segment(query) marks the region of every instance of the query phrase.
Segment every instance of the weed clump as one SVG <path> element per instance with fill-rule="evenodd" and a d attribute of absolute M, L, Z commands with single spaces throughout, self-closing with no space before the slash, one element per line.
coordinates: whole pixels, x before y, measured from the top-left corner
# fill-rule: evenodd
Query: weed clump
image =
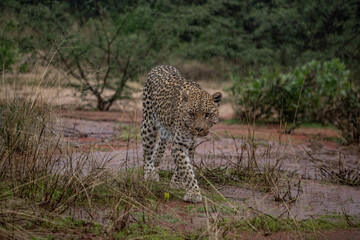
<path fill-rule="evenodd" d="M 346 164 L 347 163 L 343 160 L 343 156 L 339 153 L 338 158 L 337 164 L 333 165 L 326 163 L 319 164 L 316 162 L 321 162 L 321 160 L 317 159 L 316 159 L 307 151 L 305 151 L 309 157 L 310 160 L 320 172 L 322 179 L 325 180 L 338 184 L 353 186 L 360 186 L 360 170 L 352 167 Z"/>
<path fill-rule="evenodd" d="M 102 183 L 107 172 L 103 169 L 105 162 L 95 163 L 88 154 L 74 154 L 71 148 L 66 145 L 60 133 L 54 130 L 54 123 L 50 106 L 36 98 L 32 99 L 14 97 L 1 100 L 0 107 L 2 114 L 0 118 L 0 179 L 1 183 L 0 200 L 0 219 L 0 236 L 6 237 L 24 238 L 27 229 L 31 229 L 33 225 L 40 226 L 44 224 L 58 225 L 50 220 L 56 218 L 70 208 L 85 202 L 91 207 L 90 193 L 94 188 Z"/>
<path fill-rule="evenodd" d="M 18 98 L 16 97 L 12 99 L 0 100 L 0 112 L 2 113 L 0 117 L 0 135 L 2 151 L 19 153 L 24 154 L 27 152 L 34 152 L 39 144 L 44 141 L 46 137 L 46 133 L 45 129 L 51 120 L 49 106 L 43 102 L 36 100 L 31 101 L 24 98 Z"/>
<path fill-rule="evenodd" d="M 291 172 L 284 170 L 283 165 L 284 158 L 279 156 L 273 161 L 271 161 L 272 157 L 271 152 L 271 146 L 267 145 L 263 152 L 259 153 L 259 144 L 251 137 L 247 139 L 242 139 L 242 143 L 239 147 L 235 139 L 233 138 L 234 145 L 236 149 L 236 154 L 232 156 L 222 156 L 226 159 L 216 166 L 213 164 L 207 164 L 205 163 L 217 156 L 210 155 L 203 159 L 199 164 L 194 164 L 196 170 L 199 174 L 199 181 L 200 181 L 206 184 L 215 184 L 224 185 L 228 184 L 239 185 L 251 185 L 256 186 L 257 189 L 263 192 L 272 194 L 275 201 L 288 202 L 293 202 L 297 200 L 302 191 L 301 184 L 301 178 L 297 177 L 296 172 Z"/>

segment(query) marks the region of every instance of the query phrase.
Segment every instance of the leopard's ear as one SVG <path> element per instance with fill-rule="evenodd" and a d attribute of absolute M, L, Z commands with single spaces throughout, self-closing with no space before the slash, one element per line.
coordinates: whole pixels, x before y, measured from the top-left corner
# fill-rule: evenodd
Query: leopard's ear
<path fill-rule="evenodd" d="M 220 103 L 222 100 L 222 96 L 221 92 L 217 92 L 212 95 L 212 96 L 214 103 L 219 104 L 220 104 Z"/>
<path fill-rule="evenodd" d="M 188 94 L 185 89 L 183 92 L 182 90 L 182 101 L 187 102 L 188 100 Z"/>

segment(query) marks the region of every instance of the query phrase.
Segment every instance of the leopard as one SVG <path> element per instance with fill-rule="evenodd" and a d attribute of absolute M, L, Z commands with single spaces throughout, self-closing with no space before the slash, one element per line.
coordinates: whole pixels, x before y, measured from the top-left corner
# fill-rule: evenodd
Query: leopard
<path fill-rule="evenodd" d="M 143 91 L 142 101 L 143 117 L 141 129 L 141 133 L 143 149 L 144 181 L 159 181 L 159 167 L 165 151 L 169 142 L 171 141 L 171 158 L 174 160 L 175 166 L 174 172 L 170 181 L 170 188 L 185 190 L 184 201 L 194 203 L 202 202 L 202 195 L 196 178 L 194 173 L 193 164 L 197 137 L 204 137 L 208 135 L 211 127 L 219 121 L 219 107 L 222 100 L 222 96 L 221 92 L 216 92 L 211 95 L 206 91 L 196 82 L 185 79 L 175 67 L 168 65 L 163 65 L 152 68 L 147 76 Z"/>

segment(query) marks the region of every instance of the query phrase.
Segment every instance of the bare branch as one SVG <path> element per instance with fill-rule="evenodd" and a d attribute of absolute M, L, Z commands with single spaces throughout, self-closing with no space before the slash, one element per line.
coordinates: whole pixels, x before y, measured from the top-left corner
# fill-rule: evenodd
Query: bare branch
<path fill-rule="evenodd" d="M 112 38 L 109 42 L 111 44 L 113 43 L 120 33 L 120 32 L 126 21 L 128 17 L 128 14 L 126 14 L 122 22 L 119 26 L 116 32 Z"/>
<path fill-rule="evenodd" d="M 81 77 L 74 72 L 68 63 L 60 52 L 58 52 L 58 54 L 60 57 L 60 59 L 64 64 L 66 68 L 70 74 L 71 75 L 75 78 L 79 80 L 80 81 L 82 81 Z"/>

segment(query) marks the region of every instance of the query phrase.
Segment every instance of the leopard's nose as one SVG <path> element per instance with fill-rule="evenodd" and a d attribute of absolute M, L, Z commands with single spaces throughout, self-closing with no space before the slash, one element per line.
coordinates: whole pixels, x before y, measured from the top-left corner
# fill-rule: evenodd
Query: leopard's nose
<path fill-rule="evenodd" d="M 201 128 L 195 128 L 196 131 L 200 132 L 204 129 Z"/>

